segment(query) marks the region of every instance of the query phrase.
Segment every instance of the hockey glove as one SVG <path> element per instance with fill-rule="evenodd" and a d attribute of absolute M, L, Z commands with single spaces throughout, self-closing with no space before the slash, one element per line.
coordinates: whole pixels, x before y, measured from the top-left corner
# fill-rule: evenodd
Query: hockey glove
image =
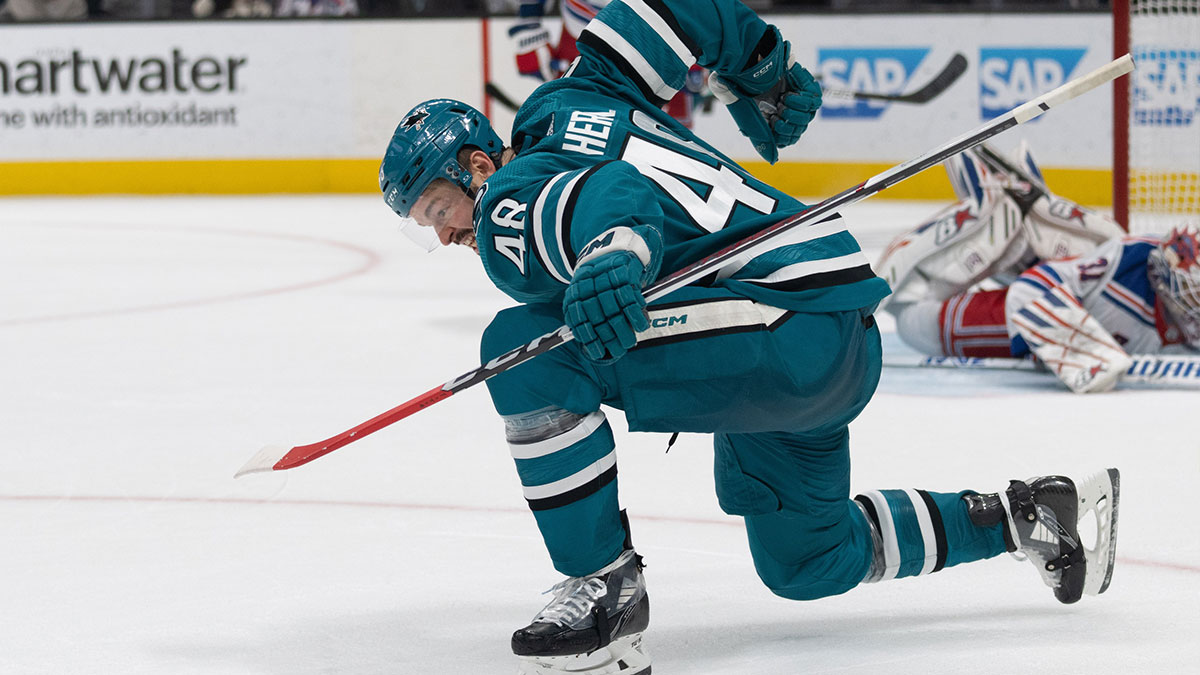
<path fill-rule="evenodd" d="M 778 159 L 778 149 L 796 143 L 815 116 L 822 103 L 821 88 L 812 75 L 796 62 L 790 51 L 790 44 L 781 37 L 777 28 L 769 26 L 756 51 L 763 57 L 738 74 L 721 76 L 714 71 L 709 78 L 709 87 L 715 97 L 726 105 L 739 129 L 753 144 L 760 156 L 773 165 Z"/>
<path fill-rule="evenodd" d="M 539 78 L 544 81 L 555 79 L 558 75 L 556 68 L 556 61 L 551 53 L 550 36 L 549 30 L 539 22 L 520 23 L 509 29 L 509 35 L 516 43 L 516 65 L 520 74 Z"/>
<path fill-rule="evenodd" d="M 1133 362 L 1125 351 L 1101 325 L 1083 307 L 1073 295 L 1060 287 L 1055 287 L 1014 312 L 1009 320 L 1034 353 L 1075 393 L 1091 393 L 1111 390 Z"/>
<path fill-rule="evenodd" d="M 641 288 L 658 272 L 661 246 L 655 236 L 652 245 L 628 227 L 618 227 L 603 234 L 584 248 L 564 297 L 563 308 L 566 323 L 589 358 L 596 361 L 616 361 L 637 343 L 636 333 L 647 329 L 650 325 Z"/>

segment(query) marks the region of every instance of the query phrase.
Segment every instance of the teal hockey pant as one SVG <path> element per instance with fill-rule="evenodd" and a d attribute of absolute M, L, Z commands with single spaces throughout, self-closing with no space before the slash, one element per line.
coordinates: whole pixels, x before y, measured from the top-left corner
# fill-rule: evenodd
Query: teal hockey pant
<path fill-rule="evenodd" d="M 624 410 L 630 431 L 713 433 L 716 491 L 723 511 L 744 517 L 751 551 L 759 576 L 773 592 L 792 599 L 811 599 L 845 592 L 864 580 L 875 556 L 872 523 L 882 542 L 884 579 L 928 573 L 959 563 L 993 556 L 1005 551 L 1000 527 L 978 528 L 970 522 L 960 493 L 935 493 L 909 489 L 868 492 L 851 500 L 848 425 L 871 398 L 881 373 L 880 338 L 872 317 L 864 312 L 798 313 L 759 304 L 721 289 L 688 287 L 650 306 L 651 329 L 639 334 L 639 344 L 618 361 L 606 365 L 588 360 L 572 342 L 487 380 L 494 405 L 506 422 L 510 447 L 524 492 L 556 569 L 569 576 L 586 576 L 619 556 L 626 536 L 618 513 L 616 456 L 612 433 L 600 405 Z M 501 311 L 485 332 L 480 352 L 488 360 L 561 326 L 561 310 L 555 306 L 527 305 Z"/>

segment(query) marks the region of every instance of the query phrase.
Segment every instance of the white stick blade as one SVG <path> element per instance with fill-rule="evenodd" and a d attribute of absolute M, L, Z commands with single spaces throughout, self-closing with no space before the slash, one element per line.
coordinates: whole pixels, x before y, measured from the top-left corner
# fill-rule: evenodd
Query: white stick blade
<path fill-rule="evenodd" d="M 275 466 L 291 449 L 275 445 L 269 445 L 261 449 L 240 469 L 234 475 L 235 479 L 247 474 L 273 471 Z"/>
<path fill-rule="evenodd" d="M 1130 72 L 1135 68 L 1131 55 L 1127 54 L 1083 76 L 1076 78 L 1057 88 L 1030 101 L 1014 110 L 1012 116 L 1019 125 L 1040 115 L 1051 108 L 1080 95 Z"/>

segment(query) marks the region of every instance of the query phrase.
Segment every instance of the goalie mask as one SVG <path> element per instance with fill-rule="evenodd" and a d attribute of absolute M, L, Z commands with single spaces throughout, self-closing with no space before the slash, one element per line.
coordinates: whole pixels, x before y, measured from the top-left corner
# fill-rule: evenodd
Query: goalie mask
<path fill-rule="evenodd" d="M 419 226 L 410 214 L 414 204 L 435 179 L 442 178 L 450 181 L 470 196 L 471 173 L 457 161 L 457 153 L 466 146 L 478 147 L 489 155 L 499 167 L 503 143 L 483 114 L 467 104 L 451 99 L 434 99 L 417 105 L 402 118 L 389 144 L 379 169 L 379 186 L 389 207 L 404 220 L 400 231 L 428 251 L 434 250 L 440 243 L 433 228 Z"/>
<path fill-rule="evenodd" d="M 1194 225 L 1174 228 L 1160 246 L 1150 253 L 1148 261 L 1150 279 L 1170 318 L 1180 330 L 1189 345 L 1200 346 L 1200 233 Z"/>

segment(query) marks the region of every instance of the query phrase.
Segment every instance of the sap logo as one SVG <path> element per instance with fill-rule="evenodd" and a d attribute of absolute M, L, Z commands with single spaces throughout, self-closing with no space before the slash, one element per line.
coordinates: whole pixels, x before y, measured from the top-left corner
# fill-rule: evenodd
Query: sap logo
<path fill-rule="evenodd" d="M 981 118 L 985 120 L 992 119 L 1022 104 L 1063 84 L 1069 79 L 1085 53 L 1087 48 L 981 48 L 979 72 Z"/>
<path fill-rule="evenodd" d="M 1134 52 L 1137 68 L 1133 74 L 1132 95 L 1132 117 L 1136 126 L 1188 126 L 1195 124 L 1200 111 L 1200 50 L 1181 48 L 1174 49 L 1141 48 Z"/>
<path fill-rule="evenodd" d="M 818 58 L 823 87 L 827 88 L 881 94 L 902 94 L 913 74 L 929 52 L 930 48 L 831 48 L 818 50 Z M 831 96 L 824 99 L 820 112 L 822 117 L 872 119 L 878 118 L 887 107 L 888 102 L 880 101 L 835 98 Z"/>
<path fill-rule="evenodd" d="M 664 328 L 676 325 L 677 324 L 687 324 L 687 314 L 682 314 L 684 315 L 665 317 L 659 317 L 651 319 L 650 323 L 653 328 Z"/>

